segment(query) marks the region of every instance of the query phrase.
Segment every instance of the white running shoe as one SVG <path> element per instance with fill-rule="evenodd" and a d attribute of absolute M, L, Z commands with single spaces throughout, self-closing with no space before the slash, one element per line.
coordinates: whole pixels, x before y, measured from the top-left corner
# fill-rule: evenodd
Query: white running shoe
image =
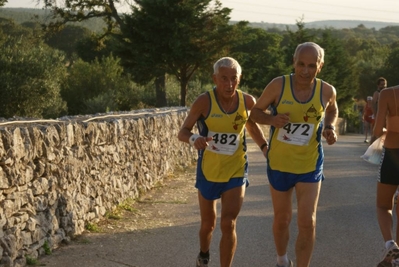
<path fill-rule="evenodd" d="M 397 244 L 393 241 L 392 240 L 389 246 L 389 247 L 384 250 L 382 260 L 378 265 L 378 267 L 392 266 L 396 266 L 392 264 L 399 258 L 399 248 Z"/>
<path fill-rule="evenodd" d="M 289 261 L 288 265 L 284 266 L 279 266 L 281 265 L 276 264 L 276 267 L 293 267 L 294 266 L 292 260 L 289 260 Z"/>

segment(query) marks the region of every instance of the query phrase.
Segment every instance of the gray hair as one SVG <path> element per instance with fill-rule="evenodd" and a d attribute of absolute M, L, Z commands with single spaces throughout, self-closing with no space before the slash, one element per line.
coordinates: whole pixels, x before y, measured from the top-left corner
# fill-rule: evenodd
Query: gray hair
<path fill-rule="evenodd" d="M 324 63 L 324 57 L 325 53 L 324 49 L 317 44 L 313 42 L 305 42 L 303 43 L 298 45 L 296 48 L 294 55 L 294 60 L 296 59 L 301 49 L 305 47 L 312 47 L 317 51 L 318 55 L 318 63 Z"/>
<path fill-rule="evenodd" d="M 222 58 L 221 58 L 217 61 L 216 62 L 213 67 L 214 71 L 214 74 L 218 74 L 219 68 L 224 67 L 236 69 L 238 75 L 241 75 L 242 70 L 240 65 L 236 59 L 229 57 L 224 57 Z"/>

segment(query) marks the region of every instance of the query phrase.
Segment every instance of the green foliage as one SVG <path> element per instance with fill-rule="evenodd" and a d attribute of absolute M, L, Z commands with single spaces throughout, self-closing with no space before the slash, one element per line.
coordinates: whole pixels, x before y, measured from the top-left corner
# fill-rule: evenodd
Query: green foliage
<path fill-rule="evenodd" d="M 52 253 L 52 251 L 50 246 L 48 242 L 49 241 L 45 241 L 43 245 L 43 249 L 44 249 L 46 255 L 51 255 Z"/>
<path fill-rule="evenodd" d="M 293 60 L 293 56 L 296 48 L 298 44 L 305 42 L 312 41 L 317 43 L 317 38 L 314 33 L 305 27 L 305 23 L 301 20 L 296 22 L 297 30 L 295 31 L 291 30 L 287 28 L 286 34 L 283 35 L 284 38 L 281 44 L 282 46 L 283 51 L 285 55 L 285 62 L 286 66 L 292 66 Z"/>
<path fill-rule="evenodd" d="M 187 98 L 186 102 L 187 106 L 191 106 L 194 101 L 200 94 L 213 88 L 213 84 L 211 82 L 211 77 L 208 78 L 208 83 L 204 83 L 198 79 L 193 79 L 189 82 L 188 87 L 188 91 Z M 167 80 L 167 89 L 168 87 L 167 96 L 167 100 L 168 106 L 180 106 L 180 84 L 174 76 L 170 76 Z"/>
<path fill-rule="evenodd" d="M 68 58 L 71 58 L 74 53 L 76 52 L 78 45 L 81 40 L 86 38 L 90 38 L 92 32 L 85 28 L 77 26 L 68 25 L 59 31 L 54 33 L 49 33 L 46 38 L 46 42 L 50 47 L 58 49 L 65 52 Z"/>
<path fill-rule="evenodd" d="M 132 82 L 129 87 L 124 88 L 119 92 L 118 97 L 118 104 L 121 110 L 129 110 L 146 108 L 155 106 L 156 98 L 155 91 L 153 83 L 149 83 L 145 85 L 139 85 Z"/>
<path fill-rule="evenodd" d="M 376 87 L 376 82 L 377 78 L 381 76 L 385 76 L 383 69 L 384 69 L 385 61 L 387 57 L 389 52 L 388 47 L 382 45 L 377 42 L 364 42 L 362 47 L 356 55 L 355 59 L 357 63 L 357 68 L 361 70 L 359 79 L 360 87 L 366 94 L 363 93 L 362 95 L 367 95 L 367 92 L 371 93 L 375 91 Z M 349 42 L 348 46 L 351 44 Z"/>
<path fill-rule="evenodd" d="M 94 114 L 99 112 L 102 113 L 106 113 L 106 112 L 118 110 L 117 104 L 114 99 L 113 94 L 112 92 L 107 91 L 103 93 L 93 97 L 94 98 L 87 99 L 83 101 L 83 102 L 86 107 L 85 111 L 82 113 L 87 114 Z"/>
<path fill-rule="evenodd" d="M 96 233 L 100 232 L 100 227 L 99 229 L 98 225 L 90 223 L 87 223 L 85 228 L 87 228 L 85 229 L 91 232 L 96 232 Z"/>
<path fill-rule="evenodd" d="M 346 120 L 347 126 L 347 131 L 353 133 L 359 133 L 361 130 L 361 126 L 362 120 L 361 116 L 359 112 L 355 107 L 355 105 L 354 101 L 346 103 L 343 107 L 342 105 L 340 108 L 341 109 L 342 117 Z"/>
<path fill-rule="evenodd" d="M 118 209 L 120 209 L 132 212 L 132 211 L 136 210 L 131 206 L 135 203 L 135 200 L 130 198 L 129 198 L 125 200 L 118 205 Z"/>
<path fill-rule="evenodd" d="M 275 77 L 289 72 L 289 70 L 284 64 L 284 55 L 280 47 L 280 43 L 282 40 L 282 36 L 272 33 L 268 33 L 263 30 L 249 27 L 243 24 L 237 24 L 235 37 L 236 35 L 237 39 L 233 44 L 231 51 L 231 56 L 237 59 L 243 70 L 243 76 L 241 82 L 241 87 L 246 87 L 251 88 L 250 91 L 259 97 L 265 86 Z"/>
<path fill-rule="evenodd" d="M 24 257 L 26 258 L 26 264 L 29 266 L 37 266 L 39 263 L 37 259 L 29 256 Z"/>
<path fill-rule="evenodd" d="M 340 108 L 342 117 L 343 107 L 352 102 L 355 94 L 356 96 L 358 85 L 358 81 L 352 78 L 356 70 L 354 61 L 349 57 L 348 53 L 344 48 L 343 41 L 332 37 L 331 32 L 327 30 L 323 33 L 321 41 L 319 39 L 319 43 L 325 50 L 325 63 L 321 72 L 318 76 L 322 79 L 333 85 L 336 89 L 337 93 L 337 103 Z"/>
<path fill-rule="evenodd" d="M 98 35 L 90 35 L 92 36 L 81 38 L 76 44 L 76 53 L 82 60 L 87 62 L 91 62 L 98 58 L 108 57 L 116 51 L 115 47 L 116 39 L 111 37 L 105 37 L 100 40 Z"/>
<path fill-rule="evenodd" d="M 112 56 L 102 58 L 101 61 L 97 59 L 91 63 L 85 62 L 82 60 L 78 60 L 70 67 L 69 76 L 62 88 L 62 96 L 67 101 L 68 107 L 68 114 L 73 115 L 91 113 L 95 111 L 100 112 L 105 112 L 109 110 L 115 111 L 118 110 L 118 97 L 120 97 L 119 92 L 125 90 L 126 87 L 129 87 L 130 83 L 127 77 L 123 75 L 123 68 L 119 65 L 120 60 Z"/>
<path fill-rule="evenodd" d="M 105 216 L 106 216 L 107 219 L 118 220 L 120 220 L 121 219 L 123 215 L 123 211 L 134 212 L 138 211 L 134 208 L 133 209 L 133 205 L 136 201 L 130 197 L 122 202 L 111 212 L 107 212 Z"/>
<path fill-rule="evenodd" d="M 23 30 L 16 26 L 9 28 L 12 24 L 8 23 L 4 24 L 0 25 L 7 27 L 8 34 L 0 35 L 0 116 L 8 118 L 15 116 L 23 117 L 44 118 L 53 118 L 57 117 L 65 112 L 65 104 L 60 95 L 60 85 L 65 77 L 65 67 L 63 61 L 64 57 L 63 54 L 48 47 L 40 41 L 29 35 L 29 31 Z"/>
<path fill-rule="evenodd" d="M 180 105 L 185 106 L 188 83 L 195 71 L 202 66 L 208 66 L 229 47 L 233 28 L 228 24 L 230 9 L 222 7 L 220 2 L 216 0 L 211 8 L 211 0 L 190 0 L 182 2 L 177 0 L 156 1 L 148 0 L 135 0 L 136 5 L 132 6 L 133 14 L 124 16 L 125 26 L 122 30 L 123 42 L 118 54 L 123 60 L 123 65 L 130 70 L 135 82 L 144 83 L 167 74 L 175 75 L 180 84 Z"/>
<path fill-rule="evenodd" d="M 25 38 L 32 44 L 37 44 L 35 43 L 40 42 L 42 41 L 37 39 L 40 39 L 33 35 L 33 33 L 32 29 L 25 27 L 22 26 L 15 23 L 11 20 L 10 19 L 0 18 L 0 36 L 3 44 L 8 38 L 19 38 L 23 36 Z"/>
<path fill-rule="evenodd" d="M 384 65 L 384 72 L 383 70 L 384 75 L 383 76 L 387 79 L 388 85 L 389 86 L 391 86 L 399 84 L 399 78 L 398 74 L 399 66 L 399 40 L 398 42 L 394 44 L 390 50 L 389 55 L 388 55 Z"/>
<path fill-rule="evenodd" d="M 106 218 L 109 219 L 116 220 L 120 220 L 122 217 L 118 211 L 113 211 L 115 212 L 107 212 L 105 215 Z"/>

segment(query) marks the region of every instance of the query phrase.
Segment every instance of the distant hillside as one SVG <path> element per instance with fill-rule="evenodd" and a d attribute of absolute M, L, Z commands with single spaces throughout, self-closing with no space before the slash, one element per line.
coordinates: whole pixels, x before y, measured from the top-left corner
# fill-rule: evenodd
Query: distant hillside
<path fill-rule="evenodd" d="M 387 22 L 369 21 L 347 20 L 327 20 L 323 21 L 318 21 L 307 23 L 305 23 L 305 26 L 311 28 L 327 28 L 332 27 L 337 29 L 350 28 L 355 28 L 359 25 L 361 24 L 365 26 L 367 28 L 374 28 L 377 30 L 384 28 L 388 26 L 399 26 L 399 23 Z"/>
<path fill-rule="evenodd" d="M 377 30 L 389 26 L 399 26 L 399 23 L 393 23 L 373 21 L 368 21 L 346 20 L 327 20 L 323 21 L 317 21 L 305 23 L 305 28 L 322 28 L 320 29 L 329 28 L 334 28 L 338 29 L 349 28 L 355 28 L 362 24 L 367 28 L 374 28 Z M 296 29 L 296 24 L 279 24 L 275 23 L 257 22 L 250 22 L 250 25 L 254 27 L 269 29 L 271 28 L 275 28 L 283 30 L 287 27 L 291 29 Z"/>
<path fill-rule="evenodd" d="M 21 24 L 26 22 L 35 21 L 33 22 L 43 23 L 48 22 L 51 18 L 51 10 L 28 8 L 8 8 L 0 7 L 0 18 L 12 19 L 16 23 Z M 101 32 L 105 26 L 105 24 L 102 19 L 98 18 L 94 18 L 80 23 L 71 23 L 72 25 L 76 25 L 84 27 L 94 32 Z"/>
<path fill-rule="evenodd" d="M 21 23 L 34 20 L 36 21 L 43 22 L 48 21 L 49 17 L 51 14 L 49 10 L 29 8 L 8 8 L 0 7 L 0 17 L 4 18 L 13 19 L 17 23 Z M 330 28 L 330 27 L 338 29 L 347 28 L 355 28 L 362 23 L 366 28 L 374 28 L 377 30 L 389 26 L 399 26 L 399 23 L 390 23 L 374 21 L 367 21 L 345 20 L 326 20 L 324 21 L 317 21 L 313 22 L 305 23 L 305 27 L 310 28 Z M 296 29 L 296 24 L 283 24 L 260 22 L 250 22 L 250 25 L 254 27 L 268 29 L 272 28 L 276 28 L 281 30 L 285 30 L 287 26 L 291 29 Z M 99 19 L 93 19 L 93 20 L 82 23 L 83 27 L 87 27 L 93 31 L 97 32 L 101 31 L 104 26 L 103 20 Z M 231 23 L 235 23 L 238 21 L 231 21 Z"/>
<path fill-rule="evenodd" d="M 36 20 L 36 16 L 39 16 L 41 21 L 43 21 L 48 18 L 51 14 L 52 13 L 48 10 L 41 9 L 25 8 L 7 8 L 1 7 L 0 10 L 0 17 L 5 18 L 12 19 L 17 23 L 24 23 L 24 22 Z"/>

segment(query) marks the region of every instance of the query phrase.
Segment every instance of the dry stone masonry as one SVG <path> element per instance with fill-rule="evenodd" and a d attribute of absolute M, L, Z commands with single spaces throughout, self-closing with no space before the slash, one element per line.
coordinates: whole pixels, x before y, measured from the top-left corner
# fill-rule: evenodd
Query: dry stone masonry
<path fill-rule="evenodd" d="M 177 140 L 177 133 L 188 112 L 186 108 L 175 108 L 142 110 L 126 113 L 73 117 L 44 121 L 0 121 L 0 253 L 1 257 L 0 266 L 25 266 L 27 257 L 34 259 L 45 253 L 46 248 L 54 249 L 62 242 L 82 233 L 88 223 L 94 223 L 101 219 L 106 213 L 128 198 L 137 198 L 139 194 L 148 190 L 177 168 L 189 166 L 195 162 L 196 153 L 193 148 Z"/>

